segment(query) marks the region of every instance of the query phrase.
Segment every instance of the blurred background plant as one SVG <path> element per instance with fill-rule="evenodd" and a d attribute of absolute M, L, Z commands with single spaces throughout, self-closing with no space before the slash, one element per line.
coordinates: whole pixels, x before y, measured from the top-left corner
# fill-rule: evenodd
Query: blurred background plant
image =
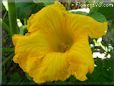
<path fill-rule="evenodd" d="M 49 82 L 44 84 L 114 84 L 114 5 L 113 1 L 108 3 L 112 5 L 106 6 L 104 6 L 106 0 L 59 0 L 66 8 L 68 10 L 71 12 L 78 14 L 90 16 L 97 20 L 97 21 L 102 22 L 107 20 L 108 22 L 108 30 L 106 35 L 101 38 L 97 39 L 90 39 L 90 45 L 92 49 L 93 55 L 95 62 L 95 68 L 93 73 L 91 74 L 87 74 L 88 80 L 83 82 L 77 80 L 72 76 L 68 79 L 64 81 Z M 47 5 L 48 5 L 54 2 L 54 0 L 24 0 L 26 1 L 20 0 L 7 0 L 9 1 L 3 0 L 1 4 L 2 4 L 2 18 L 0 18 L 0 25 L 2 25 L 2 84 L 12 84 L 16 85 L 31 84 L 35 84 L 29 76 L 23 72 L 19 66 L 12 61 L 13 55 L 14 57 L 14 47 L 12 43 L 12 38 L 11 40 L 12 35 L 16 34 L 17 33 L 22 34 L 24 35 L 27 31 L 27 21 L 31 14 L 35 13 L 40 10 Z M 96 4 L 100 6 L 92 6 L 87 4 Z M 84 3 L 85 5 L 85 6 L 83 5 Z"/>

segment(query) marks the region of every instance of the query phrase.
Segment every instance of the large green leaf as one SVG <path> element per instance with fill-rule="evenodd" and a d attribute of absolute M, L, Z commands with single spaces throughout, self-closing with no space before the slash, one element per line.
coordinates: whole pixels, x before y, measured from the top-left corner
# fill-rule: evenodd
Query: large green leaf
<path fill-rule="evenodd" d="M 26 3 L 20 2 L 18 3 L 16 3 L 17 17 L 18 18 L 20 19 L 27 18 L 32 14 L 38 12 L 36 11 L 42 10 L 40 9 L 44 7 L 44 4 L 42 3 L 36 3 L 30 2 Z"/>
<path fill-rule="evenodd" d="M 100 7 L 98 10 L 98 12 L 102 13 L 108 20 L 114 19 L 114 5 L 113 3 L 113 7 Z"/>
<path fill-rule="evenodd" d="M 99 22 L 105 22 L 106 20 L 105 16 L 98 12 L 93 12 L 88 15 L 89 16 L 90 16 Z"/>
<path fill-rule="evenodd" d="M 97 12 L 101 13 L 105 16 L 107 20 L 111 20 L 114 19 L 114 6 L 114 2 L 113 4 L 109 4 L 110 6 L 108 7 L 104 6 L 107 4 L 103 3 L 101 7 L 96 7 L 90 8 L 90 13 Z M 110 5 L 113 5 L 113 8 L 112 6 Z"/>

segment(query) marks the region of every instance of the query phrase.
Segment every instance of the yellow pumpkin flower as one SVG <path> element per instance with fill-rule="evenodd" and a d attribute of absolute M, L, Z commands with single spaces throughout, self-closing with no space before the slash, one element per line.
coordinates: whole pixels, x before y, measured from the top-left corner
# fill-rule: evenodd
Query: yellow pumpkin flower
<path fill-rule="evenodd" d="M 43 83 L 49 81 L 65 80 L 70 77 L 68 76 L 74 75 L 75 78 L 81 81 L 83 81 L 87 79 L 86 75 L 89 71 L 91 74 L 94 69 L 94 61 L 92 55 L 91 49 L 89 45 L 88 38 L 96 38 L 100 37 L 106 33 L 107 27 L 107 22 L 102 22 L 104 23 L 99 22 L 88 16 L 81 15 L 77 14 L 73 14 L 69 12 L 66 11 L 63 5 L 58 2 L 55 2 L 55 3 L 46 7 L 45 7 L 40 11 L 30 17 L 28 21 L 28 31 L 29 32 L 24 35 L 14 35 L 12 39 L 15 46 L 15 55 L 13 59 L 14 62 L 19 64 L 20 67 L 27 73 L 31 76 L 36 83 Z"/>

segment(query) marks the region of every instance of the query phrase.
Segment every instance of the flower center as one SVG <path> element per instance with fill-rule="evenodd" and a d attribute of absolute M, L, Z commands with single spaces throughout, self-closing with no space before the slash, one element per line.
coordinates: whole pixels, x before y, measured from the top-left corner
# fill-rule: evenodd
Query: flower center
<path fill-rule="evenodd" d="M 70 40 L 66 42 L 60 42 L 62 43 L 58 44 L 57 49 L 58 47 L 58 52 L 67 52 L 65 51 L 69 50 L 73 43 L 72 40 Z"/>

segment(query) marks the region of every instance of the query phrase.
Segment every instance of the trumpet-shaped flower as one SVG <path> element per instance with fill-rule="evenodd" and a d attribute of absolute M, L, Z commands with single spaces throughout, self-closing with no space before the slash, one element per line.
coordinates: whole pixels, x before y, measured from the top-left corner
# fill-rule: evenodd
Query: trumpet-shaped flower
<path fill-rule="evenodd" d="M 72 75 L 77 79 L 83 81 L 87 79 L 86 75 L 89 71 L 91 74 L 94 69 L 94 62 L 90 46 L 89 47 L 88 37 L 92 38 L 96 38 L 100 37 L 106 33 L 107 27 L 107 22 L 102 22 L 104 23 L 99 22 L 88 16 L 81 15 L 77 14 L 73 14 L 69 12 L 66 11 L 63 5 L 58 2 L 57 2 L 53 4 L 43 8 L 43 9 L 30 17 L 28 21 L 28 31 L 29 32 L 24 35 L 14 35 L 12 39 L 15 46 L 15 55 L 13 59 L 14 62 L 19 64 L 20 67 L 27 73 L 31 76 L 36 83 L 43 83 L 47 81 L 52 81 L 63 80 L 67 79 L 70 75 Z"/>

